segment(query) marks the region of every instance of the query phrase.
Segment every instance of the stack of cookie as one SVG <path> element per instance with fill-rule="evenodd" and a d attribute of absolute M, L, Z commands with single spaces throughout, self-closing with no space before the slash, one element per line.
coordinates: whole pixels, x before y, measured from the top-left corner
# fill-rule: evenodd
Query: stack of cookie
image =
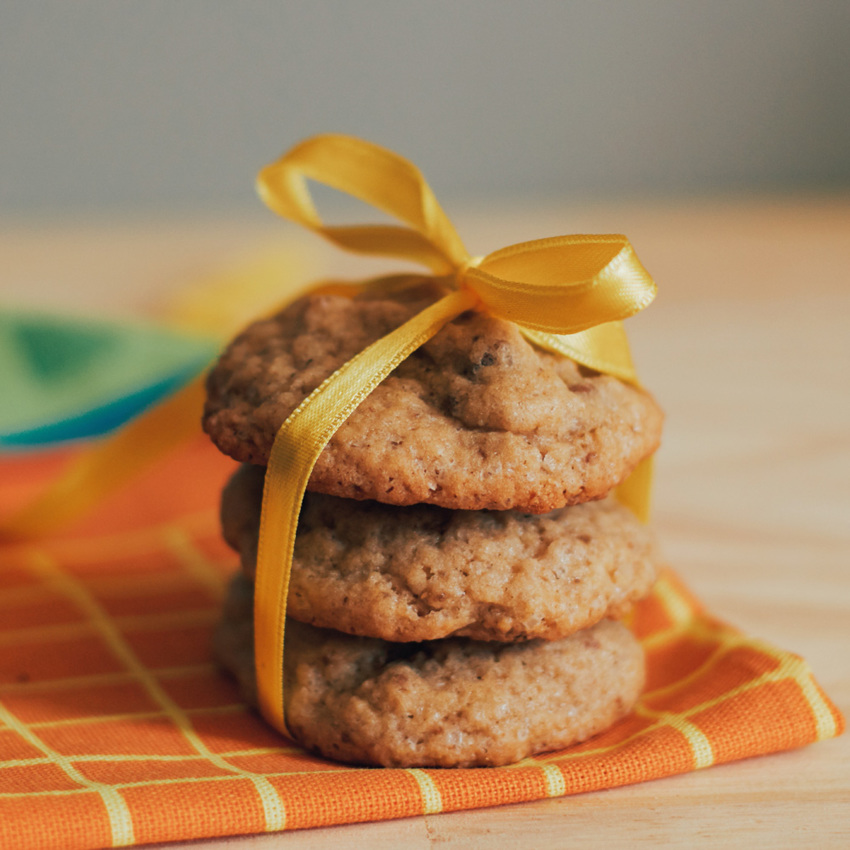
<path fill-rule="evenodd" d="M 299 523 L 288 604 L 285 692 L 287 728 L 304 747 L 340 761 L 390 766 L 462 766 L 511 764 L 533 753 L 564 747 L 600 732 L 630 710 L 643 687 L 643 657 L 637 641 L 618 619 L 651 587 L 658 564 L 651 537 L 630 512 L 607 495 L 659 443 L 662 415 L 648 393 L 531 346 L 514 325 L 475 311 L 461 315 L 399 366 L 358 408 L 332 439 L 314 469 Z M 204 426 L 220 449 L 243 463 L 222 496 L 224 537 L 241 555 L 243 571 L 233 584 L 216 640 L 218 657 L 255 699 L 251 581 L 255 567 L 264 470 L 276 432 L 289 413 L 341 364 L 433 302 L 434 293 L 425 286 L 392 296 L 307 296 L 271 318 L 254 323 L 231 343 L 209 376 Z"/>

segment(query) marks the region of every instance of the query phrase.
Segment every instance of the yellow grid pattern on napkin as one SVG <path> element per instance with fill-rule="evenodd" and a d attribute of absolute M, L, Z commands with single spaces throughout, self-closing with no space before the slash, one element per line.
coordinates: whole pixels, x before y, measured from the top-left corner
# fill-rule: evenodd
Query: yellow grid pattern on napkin
<path fill-rule="evenodd" d="M 840 734 L 845 722 L 812 677 L 804 660 L 748 637 L 710 617 L 671 571 L 665 574 L 629 621 L 647 652 L 648 686 L 635 711 L 602 735 L 567 750 L 533 757 L 506 768 L 449 770 L 355 768 L 313 757 L 276 734 L 240 700 L 235 686 L 211 662 L 210 639 L 228 577 L 236 568 L 236 557 L 219 540 L 217 494 L 234 465 L 200 440 L 158 465 L 65 536 L 0 548 L 0 848 L 93 848 L 309 827 L 426 814 L 558 796 L 627 784 L 802 745 Z M 4 460 L 0 482 L 0 508 L 8 509 L 59 469 L 63 456 Z"/>

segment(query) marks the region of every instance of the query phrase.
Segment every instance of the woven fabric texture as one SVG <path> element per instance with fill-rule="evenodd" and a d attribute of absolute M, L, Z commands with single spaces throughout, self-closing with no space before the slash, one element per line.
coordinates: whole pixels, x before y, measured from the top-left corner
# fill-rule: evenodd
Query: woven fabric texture
<path fill-rule="evenodd" d="M 565 751 L 545 754 L 506 768 L 454 770 L 357 769 L 312 757 L 276 734 L 240 701 L 236 688 L 211 662 L 210 639 L 228 576 L 236 569 L 236 558 L 219 540 L 217 495 L 234 465 L 200 440 L 161 462 L 69 533 L 48 540 L 0 547 L 0 848 L 96 848 L 300 828 L 392 818 L 539 799 L 628 784 L 803 745 L 841 733 L 844 722 L 800 658 L 742 634 L 708 615 L 672 572 L 664 574 L 650 597 L 636 608 L 630 622 L 647 652 L 648 685 L 636 711 L 601 736 Z M 0 511 L 9 511 L 56 474 L 67 457 L 57 453 L 3 460 L 0 464 Z"/>

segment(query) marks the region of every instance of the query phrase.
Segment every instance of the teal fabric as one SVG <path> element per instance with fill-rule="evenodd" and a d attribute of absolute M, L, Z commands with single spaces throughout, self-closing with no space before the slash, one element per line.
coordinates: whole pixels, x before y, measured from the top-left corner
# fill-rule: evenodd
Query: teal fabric
<path fill-rule="evenodd" d="M 216 353 L 216 340 L 143 325 L 123 324 L 27 312 L 0 311 L 0 449 L 10 450 L 44 446 L 103 435 L 110 432 L 181 386 L 202 370 Z"/>

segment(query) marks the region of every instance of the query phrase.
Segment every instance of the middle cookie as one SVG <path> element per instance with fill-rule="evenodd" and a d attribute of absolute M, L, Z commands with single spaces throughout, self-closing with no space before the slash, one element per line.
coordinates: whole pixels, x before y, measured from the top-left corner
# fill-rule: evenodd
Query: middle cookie
<path fill-rule="evenodd" d="M 556 640 L 609 617 L 618 617 L 649 591 L 660 563 L 651 533 L 627 509 L 610 498 L 537 515 L 506 511 L 453 511 L 429 505 L 398 507 L 307 493 L 303 506 L 296 538 L 287 614 L 300 621 L 348 633 L 398 642 L 432 640 L 454 635 L 487 641 Z M 244 570 L 251 576 L 255 570 L 264 469 L 245 465 L 233 477 L 223 492 L 221 513 L 224 538 L 240 554 Z"/>

